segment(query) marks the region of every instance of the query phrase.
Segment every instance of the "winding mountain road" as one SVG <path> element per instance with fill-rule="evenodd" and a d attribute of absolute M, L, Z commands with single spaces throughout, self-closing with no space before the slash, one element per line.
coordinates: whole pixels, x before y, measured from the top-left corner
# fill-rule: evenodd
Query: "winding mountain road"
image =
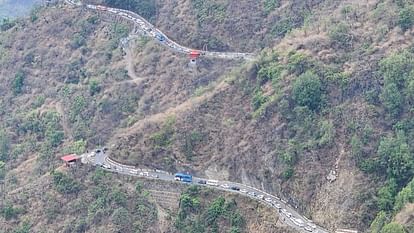
<path fill-rule="evenodd" d="M 186 47 L 177 43 L 169 38 L 169 37 L 160 30 L 150 23 L 145 19 L 139 15 L 133 12 L 127 10 L 115 8 L 108 7 L 99 5 L 83 4 L 80 0 L 65 0 L 66 3 L 73 6 L 80 7 L 84 7 L 91 10 L 112 14 L 127 20 L 133 22 L 136 27 L 135 31 L 139 34 L 148 36 L 152 38 L 157 41 L 164 46 L 176 52 L 185 54 L 189 55 L 202 56 L 214 58 L 227 59 L 236 59 L 253 60 L 255 55 L 251 53 L 221 52 L 203 51 Z M 133 38 L 133 35 L 129 35 L 128 39 Z"/>
<path fill-rule="evenodd" d="M 255 199 L 277 210 L 281 220 L 286 224 L 300 232 L 329 233 L 326 229 L 322 228 L 300 214 L 284 200 L 278 197 L 261 190 L 243 184 L 227 181 L 214 181 L 212 185 L 199 182 L 208 180 L 197 177 L 193 177 L 192 185 L 207 186 L 221 190 L 235 193 Z M 161 31 L 138 14 L 127 10 L 120 9 L 97 5 L 84 4 L 79 0 L 64 0 L 68 4 L 77 7 L 83 7 L 87 9 L 112 14 L 133 22 L 136 27 L 134 31 L 140 34 L 148 36 L 154 39 L 164 46 L 178 53 L 224 59 L 239 59 L 250 60 L 254 59 L 254 54 L 249 53 L 217 52 L 203 51 L 189 48 L 181 45 L 172 40 Z M 176 182 L 172 173 L 159 170 L 142 169 L 132 166 L 119 163 L 109 158 L 108 154 L 99 149 L 97 151 L 81 155 L 83 164 L 90 164 L 94 166 L 99 166 L 108 171 L 126 175 L 142 177 L 152 179 L 157 179 L 170 182 Z M 135 37 L 133 33 L 128 38 L 124 38 L 124 42 Z M 230 187 L 237 187 L 236 191 Z"/>
<path fill-rule="evenodd" d="M 193 185 L 206 186 L 224 191 L 236 193 L 259 201 L 267 205 L 272 208 L 276 209 L 281 219 L 284 223 L 300 232 L 329 233 L 327 230 L 315 224 L 310 220 L 300 214 L 284 200 L 266 192 L 244 184 L 227 181 L 213 181 L 217 184 L 212 185 L 208 183 L 200 183 L 200 181 L 208 181 L 208 179 L 197 177 L 193 177 L 193 181 L 190 183 L 183 183 Z M 157 179 L 170 182 L 181 182 L 179 181 L 175 181 L 174 174 L 165 171 L 154 169 L 143 169 L 128 165 L 122 164 L 113 160 L 109 157 L 107 151 L 105 154 L 104 150 L 97 150 L 93 152 L 81 155 L 82 159 L 82 163 L 100 167 L 108 171 L 125 175 L 141 177 L 151 179 Z M 230 189 L 237 186 L 238 190 Z"/>

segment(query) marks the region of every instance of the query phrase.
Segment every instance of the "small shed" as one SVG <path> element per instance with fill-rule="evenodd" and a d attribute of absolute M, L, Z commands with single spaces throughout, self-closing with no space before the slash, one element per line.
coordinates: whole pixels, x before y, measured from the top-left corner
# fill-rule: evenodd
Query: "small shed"
<path fill-rule="evenodd" d="M 64 164 L 68 167 L 69 167 L 75 164 L 80 160 L 80 156 L 78 156 L 75 154 L 68 154 L 70 155 L 66 155 L 60 158 L 66 163 Z"/>

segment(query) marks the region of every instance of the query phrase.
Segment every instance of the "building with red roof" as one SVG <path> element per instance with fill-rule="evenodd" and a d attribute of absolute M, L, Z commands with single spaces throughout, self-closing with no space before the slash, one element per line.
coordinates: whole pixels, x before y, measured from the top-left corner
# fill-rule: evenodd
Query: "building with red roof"
<path fill-rule="evenodd" d="M 78 156 L 75 154 L 69 154 L 67 155 L 66 155 L 60 158 L 65 162 L 65 163 L 68 167 L 76 163 L 80 158 L 80 156 Z"/>

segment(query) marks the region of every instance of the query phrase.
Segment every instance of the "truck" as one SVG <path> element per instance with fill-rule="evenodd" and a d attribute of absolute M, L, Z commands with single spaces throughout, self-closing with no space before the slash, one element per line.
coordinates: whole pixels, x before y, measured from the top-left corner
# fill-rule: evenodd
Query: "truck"
<path fill-rule="evenodd" d="M 183 182 L 188 183 L 192 183 L 192 175 L 188 174 L 180 173 L 176 173 L 174 176 L 174 180 Z"/>
<path fill-rule="evenodd" d="M 218 186 L 218 181 L 216 180 L 207 180 L 206 184 L 209 185 L 214 186 Z"/>

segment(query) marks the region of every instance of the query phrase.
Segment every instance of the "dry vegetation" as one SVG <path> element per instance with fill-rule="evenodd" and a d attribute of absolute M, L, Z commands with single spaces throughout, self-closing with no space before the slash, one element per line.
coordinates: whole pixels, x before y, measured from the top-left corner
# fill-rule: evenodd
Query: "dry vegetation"
<path fill-rule="evenodd" d="M 413 230 L 412 209 L 414 186 L 409 185 L 414 173 L 412 140 L 414 133 L 412 104 L 414 99 L 412 26 L 414 17 L 411 1 L 325 1 L 321 0 L 293 1 L 274 0 L 252 1 L 216 1 L 186 0 L 164 4 L 157 2 L 157 13 L 150 19 L 171 37 L 188 46 L 226 51 L 257 51 L 258 59 L 251 63 L 200 59 L 196 68 L 188 66 L 188 58 L 175 54 L 144 38 L 137 39 L 126 54 L 118 45 L 120 38 L 128 34 L 129 27 L 115 19 L 78 10 L 58 7 L 42 10 L 34 20 L 21 20 L 0 34 L 0 93 L 4 93 L 0 102 L 0 159 L 6 162 L 7 200 L 18 208 L 26 205 L 12 199 L 13 190 L 25 189 L 25 184 L 40 182 L 44 184 L 32 191 L 39 193 L 46 189 L 49 196 L 65 207 L 57 216 L 62 226 L 50 229 L 59 231 L 72 224 L 72 220 L 63 220 L 75 210 L 55 189 L 49 172 L 58 166 L 58 156 L 71 152 L 80 153 L 104 144 L 113 146 L 113 157 L 126 163 L 173 171 L 186 170 L 198 175 L 241 182 L 257 186 L 284 197 L 308 217 L 330 229 L 349 228 L 378 233 L 401 224 L 406 232 Z M 241 232 L 287 232 L 270 211 L 253 205 L 243 198 L 236 208 L 246 221 Z M 32 223 L 45 221 L 45 211 L 26 211 L 9 220 L 1 219 L 8 230 L 29 221 L 37 233 L 42 227 Z M 81 194 L 75 195 L 77 200 L 90 201 L 91 190 L 78 174 L 73 174 L 82 186 Z M 116 229 L 112 224 L 102 225 L 89 219 L 85 222 L 90 232 Z M 165 229 L 177 229 L 174 220 L 178 213 L 170 213 L 173 218 L 162 219 Z M 47 202 L 32 200 L 27 208 L 36 210 Z M 147 221 L 149 231 L 158 232 L 157 221 Z M 331 183 L 325 179 L 333 170 L 337 174 L 336 181 Z M 210 202 L 203 209 L 216 200 L 218 194 L 208 192 Z M 158 217 L 167 215 L 152 202 L 151 208 L 158 209 Z M 112 216 L 113 212 L 105 212 L 100 223 Z M 90 178 L 94 172 L 82 170 L 80 174 Z M 199 220 L 201 212 L 190 212 L 190 216 Z M 218 232 L 229 231 L 231 225 L 225 224 Z M 119 177 L 107 182 L 119 183 Z M 121 189 L 131 190 L 127 183 Z"/>

